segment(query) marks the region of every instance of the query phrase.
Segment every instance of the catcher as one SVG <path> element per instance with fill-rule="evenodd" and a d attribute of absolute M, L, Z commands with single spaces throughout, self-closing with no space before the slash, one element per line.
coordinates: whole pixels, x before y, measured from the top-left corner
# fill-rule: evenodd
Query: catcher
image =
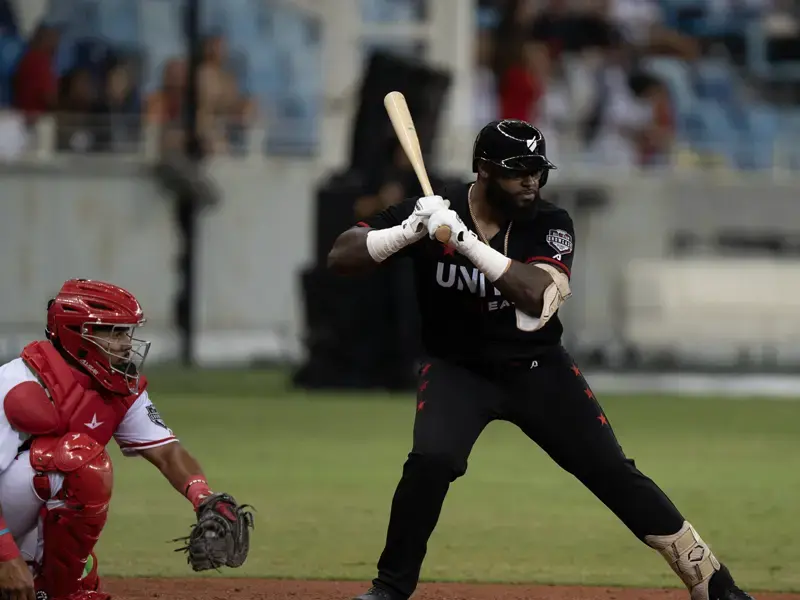
<path fill-rule="evenodd" d="M 20 357 L 0 366 L 0 577 L 0 599 L 51 600 L 107 600 L 112 597 L 99 590 L 98 563 L 93 551 L 106 523 L 112 491 L 112 463 L 105 447 L 113 437 L 125 455 L 145 457 L 193 505 L 197 520 L 179 551 L 185 551 L 194 571 L 242 566 L 248 555 L 252 513 L 226 493 L 213 493 L 200 465 L 178 441 L 148 397 L 147 381 L 140 373 L 151 343 L 133 337 L 135 328 L 144 324 L 143 312 L 135 296 L 116 286 L 96 281 L 77 279 L 67 281 L 47 307 L 46 339 L 27 344 Z"/>

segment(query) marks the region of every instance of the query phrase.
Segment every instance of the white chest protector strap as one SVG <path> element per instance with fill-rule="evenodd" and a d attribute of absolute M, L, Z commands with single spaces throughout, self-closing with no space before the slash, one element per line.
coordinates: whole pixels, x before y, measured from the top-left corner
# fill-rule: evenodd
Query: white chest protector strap
<path fill-rule="evenodd" d="M 708 583 L 712 575 L 721 568 L 719 562 L 691 524 L 685 521 L 681 529 L 675 534 L 663 536 L 645 536 L 645 543 L 659 552 L 665 559 L 690 591 L 692 600 L 709 600 Z"/>
<path fill-rule="evenodd" d="M 568 276 L 559 269 L 551 265 L 543 263 L 534 263 L 532 266 L 542 269 L 550 275 L 553 281 L 545 290 L 543 296 L 543 308 L 540 317 L 533 317 L 516 309 L 517 329 L 529 332 L 535 331 L 543 327 L 561 306 L 571 295 Z"/>

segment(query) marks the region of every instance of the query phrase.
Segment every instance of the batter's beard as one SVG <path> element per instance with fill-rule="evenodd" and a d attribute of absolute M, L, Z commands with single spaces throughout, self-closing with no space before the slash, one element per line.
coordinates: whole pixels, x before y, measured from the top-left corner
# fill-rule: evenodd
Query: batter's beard
<path fill-rule="evenodd" d="M 524 220 L 532 217 L 535 211 L 535 204 L 539 196 L 537 191 L 536 199 L 524 206 L 520 206 L 513 195 L 503 189 L 495 179 L 490 177 L 486 180 L 485 196 L 488 204 L 508 220 Z"/>

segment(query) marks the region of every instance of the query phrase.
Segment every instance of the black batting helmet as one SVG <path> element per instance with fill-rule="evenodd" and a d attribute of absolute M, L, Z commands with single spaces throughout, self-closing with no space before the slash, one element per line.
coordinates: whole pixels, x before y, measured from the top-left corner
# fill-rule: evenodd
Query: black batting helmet
<path fill-rule="evenodd" d="M 473 172 L 478 172 L 478 165 L 480 161 L 485 161 L 502 169 L 517 171 L 532 171 L 543 170 L 540 182 L 540 188 L 545 185 L 549 170 L 558 168 L 546 158 L 546 141 L 541 131 L 532 125 L 522 120 L 505 119 L 491 122 L 482 128 L 475 140 L 473 151 Z"/>

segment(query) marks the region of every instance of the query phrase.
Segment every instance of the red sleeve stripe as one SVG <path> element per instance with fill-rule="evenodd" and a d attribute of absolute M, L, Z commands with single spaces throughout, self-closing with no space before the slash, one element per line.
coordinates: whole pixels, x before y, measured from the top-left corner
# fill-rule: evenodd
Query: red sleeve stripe
<path fill-rule="evenodd" d="M 533 257 L 529 258 L 525 261 L 527 265 L 528 264 L 538 262 L 544 262 L 552 264 L 558 267 L 565 272 L 568 277 L 572 277 L 569 268 L 562 262 L 552 258 L 548 257 L 538 256 Z"/>
<path fill-rule="evenodd" d="M 370 226 L 369 224 L 363 221 L 360 221 L 356 223 L 356 226 L 361 227 L 369 228 Z"/>
<path fill-rule="evenodd" d="M 145 442 L 131 443 L 124 443 L 120 444 L 120 449 L 131 449 L 144 448 L 150 446 L 162 445 L 166 443 L 171 441 L 176 440 L 175 436 L 171 436 L 158 440 L 154 440 Z"/>

